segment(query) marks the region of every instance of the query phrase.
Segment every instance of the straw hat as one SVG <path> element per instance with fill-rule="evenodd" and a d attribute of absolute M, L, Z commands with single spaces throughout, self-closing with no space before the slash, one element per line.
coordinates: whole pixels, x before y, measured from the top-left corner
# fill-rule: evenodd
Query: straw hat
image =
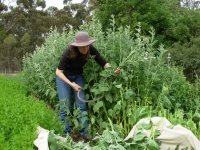
<path fill-rule="evenodd" d="M 80 31 L 82 32 L 78 32 L 75 36 L 75 41 L 71 42 L 70 45 L 75 46 L 79 46 L 77 47 L 82 46 L 87 46 L 95 42 L 97 40 L 95 39 L 90 39 L 88 33 L 84 32 Z"/>

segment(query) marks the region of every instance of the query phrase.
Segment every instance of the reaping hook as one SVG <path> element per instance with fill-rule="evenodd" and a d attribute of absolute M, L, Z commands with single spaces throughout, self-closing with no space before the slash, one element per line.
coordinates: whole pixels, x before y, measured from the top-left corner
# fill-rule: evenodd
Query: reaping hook
<path fill-rule="evenodd" d="M 81 90 L 80 88 L 77 93 L 77 95 L 80 101 L 89 103 L 90 102 L 98 101 L 99 100 L 104 97 L 104 95 L 98 98 L 91 100 L 85 100 L 81 98 L 80 97 L 79 93 Z"/>

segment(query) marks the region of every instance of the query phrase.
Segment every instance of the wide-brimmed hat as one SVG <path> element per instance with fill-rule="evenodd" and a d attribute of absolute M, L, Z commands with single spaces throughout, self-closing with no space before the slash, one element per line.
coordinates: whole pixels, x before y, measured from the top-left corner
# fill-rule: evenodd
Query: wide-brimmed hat
<path fill-rule="evenodd" d="M 87 46 L 95 42 L 96 40 L 97 39 L 93 39 L 89 38 L 89 37 L 88 33 L 84 32 L 78 32 L 75 36 L 75 41 L 74 41 L 70 43 L 69 44 L 73 46 Z"/>

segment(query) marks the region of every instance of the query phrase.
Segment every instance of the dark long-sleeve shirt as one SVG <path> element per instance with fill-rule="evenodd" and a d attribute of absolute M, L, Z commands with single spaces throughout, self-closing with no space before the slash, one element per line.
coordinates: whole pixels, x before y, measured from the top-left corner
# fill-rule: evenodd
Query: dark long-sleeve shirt
<path fill-rule="evenodd" d="M 78 54 L 76 58 L 74 59 L 72 59 L 68 56 L 70 56 L 70 51 L 69 46 L 64 52 L 62 56 L 58 65 L 58 69 L 60 70 L 64 70 L 64 75 L 67 76 L 78 75 L 83 73 L 83 66 L 86 64 L 87 60 L 83 58 L 84 54 L 81 54 L 78 50 Z M 102 67 L 104 67 L 107 62 L 104 59 L 97 50 L 94 46 L 90 45 L 89 49 L 90 53 L 91 56 L 95 56 L 94 58 L 97 63 Z"/>

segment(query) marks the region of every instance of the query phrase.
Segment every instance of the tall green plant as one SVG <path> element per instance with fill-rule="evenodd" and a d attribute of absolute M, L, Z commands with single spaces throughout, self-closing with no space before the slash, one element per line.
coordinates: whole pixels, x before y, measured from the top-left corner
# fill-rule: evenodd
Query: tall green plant
<path fill-rule="evenodd" d="M 149 30 L 151 37 L 146 37 L 141 34 L 141 28 L 140 23 L 136 29 L 136 38 L 132 39 L 130 35 L 131 32 L 129 27 L 123 28 L 116 28 L 114 17 L 111 21 L 112 28 L 107 31 L 105 39 L 100 48 L 105 47 L 101 53 L 105 53 L 105 57 L 110 63 L 112 68 L 103 70 L 93 70 L 91 75 L 91 68 L 99 68 L 94 64 L 93 59 L 85 67 L 86 82 L 85 89 L 90 89 L 90 95 L 92 98 L 104 95 L 104 100 L 94 103 L 89 103 L 91 110 L 93 110 L 90 117 L 92 118 L 92 125 L 97 124 L 103 131 L 108 125 L 108 120 L 112 120 L 113 123 L 122 127 L 127 134 L 129 130 L 139 119 L 149 115 L 145 114 L 134 120 L 132 115 L 137 111 L 137 107 L 152 106 L 152 110 L 158 110 L 163 107 L 170 110 L 172 112 L 179 108 L 186 111 L 199 109 L 199 105 L 198 101 L 199 97 L 197 93 L 199 93 L 198 89 L 186 81 L 184 76 L 179 69 L 170 64 L 170 57 L 168 57 L 169 63 L 164 63 L 163 58 L 164 54 L 167 52 L 161 44 L 159 48 L 154 48 L 155 40 L 155 33 L 154 29 Z M 114 75 L 113 70 L 118 67 L 121 69 L 120 75 Z M 99 78 L 98 78 L 92 74 L 97 74 L 100 71 Z M 91 26 L 95 26 L 95 24 L 90 24 L 87 29 L 91 29 Z"/>
<path fill-rule="evenodd" d="M 57 94 L 55 84 L 55 71 L 57 67 L 59 60 L 61 57 L 62 53 L 66 48 L 69 42 L 74 38 L 73 36 L 73 32 L 68 33 L 64 30 L 61 35 L 57 30 L 52 30 L 49 34 L 48 38 L 46 39 L 45 44 L 40 47 L 37 47 L 33 54 L 28 54 L 24 57 L 23 62 L 24 67 L 23 68 L 23 73 L 25 78 L 25 82 L 29 87 L 34 96 L 38 97 L 44 100 L 53 105 L 57 104 L 58 103 L 57 98 Z"/>
<path fill-rule="evenodd" d="M 91 132 L 102 132 L 107 128 L 118 131 L 123 134 L 127 134 L 135 123 L 140 119 L 149 116 L 157 115 L 156 110 L 163 108 L 167 109 L 171 112 L 173 112 L 177 109 L 182 109 L 187 112 L 190 110 L 195 111 L 199 111 L 199 90 L 188 82 L 186 81 L 184 76 L 179 69 L 170 64 L 170 57 L 168 57 L 168 63 L 163 62 L 163 57 L 166 51 L 161 44 L 158 48 L 155 48 L 155 32 L 153 28 L 149 32 L 151 36 L 146 36 L 142 35 L 142 28 L 139 23 L 136 29 L 135 37 L 134 40 L 131 36 L 130 26 L 124 27 L 116 28 L 114 16 L 111 20 L 111 27 L 107 30 L 105 35 L 98 20 L 94 20 L 80 27 L 80 29 L 89 33 L 90 37 L 93 37 L 97 39 L 94 45 L 106 60 L 110 63 L 111 67 L 107 69 L 103 69 L 94 61 L 93 57 L 90 58 L 84 68 L 85 85 L 83 88 L 87 90 L 86 98 L 91 99 L 103 95 L 105 97 L 100 101 L 89 103 L 89 117 L 91 122 L 89 127 Z M 44 45 L 36 49 L 35 53 L 24 58 L 24 73 L 27 83 L 31 88 L 35 95 L 39 96 L 45 99 L 49 102 L 53 104 L 57 103 L 57 96 L 55 88 L 55 71 L 61 55 L 69 42 L 73 40 L 75 33 L 72 31 L 68 33 L 63 32 L 60 36 L 56 30 L 51 32 Z M 121 71 L 119 75 L 114 74 L 114 70 L 119 67 Z"/>
<path fill-rule="evenodd" d="M 187 78 L 190 82 L 195 82 L 196 78 L 196 76 L 199 76 L 200 74 L 200 69 L 199 71 L 200 65 L 199 56 L 200 54 L 199 49 L 200 45 L 199 40 L 200 40 L 200 36 L 198 37 L 196 37 L 192 38 L 190 42 L 182 44 L 180 43 L 174 43 L 170 49 L 169 47 L 169 51 L 171 54 L 172 60 L 177 66 L 181 66 L 184 67 L 184 73 Z"/>

